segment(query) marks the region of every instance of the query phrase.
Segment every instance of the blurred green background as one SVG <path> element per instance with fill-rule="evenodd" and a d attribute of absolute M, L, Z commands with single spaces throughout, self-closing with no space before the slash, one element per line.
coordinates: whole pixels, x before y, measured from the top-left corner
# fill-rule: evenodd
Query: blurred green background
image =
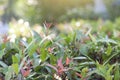
<path fill-rule="evenodd" d="M 95 20 L 99 18 L 114 20 L 112 21 L 116 20 L 114 19 L 120 16 L 120 0 L 0 0 L 0 17 L 1 21 L 5 22 L 9 22 L 14 19 L 17 20 L 22 18 L 23 19 L 31 23 L 32 24 L 40 24 L 46 21 L 49 22 L 62 22 L 71 21 L 73 19 L 90 19 Z"/>

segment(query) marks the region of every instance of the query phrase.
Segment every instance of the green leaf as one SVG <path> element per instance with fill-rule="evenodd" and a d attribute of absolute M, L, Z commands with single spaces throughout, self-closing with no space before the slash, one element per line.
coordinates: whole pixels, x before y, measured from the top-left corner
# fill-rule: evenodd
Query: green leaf
<path fill-rule="evenodd" d="M 21 60 L 21 54 L 19 50 L 19 54 L 15 54 L 16 57 L 18 61 L 18 64 Z"/>
<path fill-rule="evenodd" d="M 106 60 L 105 61 L 103 65 L 105 65 L 115 56 L 119 54 L 119 52 L 114 54 L 113 54 Z"/>
<path fill-rule="evenodd" d="M 110 66 L 106 66 L 106 67 L 107 72 L 106 70 L 106 75 L 105 79 L 108 80 L 112 80 L 111 72 L 112 72 L 114 65 L 108 65 Z M 110 69 L 107 70 L 108 67 Z"/>
<path fill-rule="evenodd" d="M 81 57 L 76 57 L 72 58 L 74 59 L 77 60 L 75 59 L 82 60 L 86 60 L 88 58 L 84 57 L 80 56 Z"/>
<path fill-rule="evenodd" d="M 97 40 L 97 42 L 101 42 L 110 43 L 117 44 L 117 42 L 111 39 L 105 38 Z"/>
<path fill-rule="evenodd" d="M 95 44 L 97 44 L 97 42 L 94 36 L 90 35 L 92 34 L 90 32 L 89 35 L 91 39 L 94 43 Z"/>
<path fill-rule="evenodd" d="M 0 65 L 3 67 L 7 67 L 9 66 L 2 61 L 0 61 Z"/>
<path fill-rule="evenodd" d="M 35 43 L 31 45 L 28 49 L 28 51 L 29 57 L 33 57 L 33 55 L 36 51 L 37 47 L 38 49 L 38 44 L 35 44 Z"/>
<path fill-rule="evenodd" d="M 36 42 L 37 39 L 36 39 L 32 41 L 25 50 L 26 51 L 27 51 L 30 58 L 33 58 L 33 55 L 38 47 L 39 43 L 38 45 Z"/>
<path fill-rule="evenodd" d="M 88 72 L 88 68 L 86 67 L 84 68 L 83 68 L 81 72 L 82 78 L 86 77 Z"/>
<path fill-rule="evenodd" d="M 107 56 L 111 55 L 112 49 L 111 45 L 109 44 L 107 48 L 107 51 L 106 52 Z"/>
<path fill-rule="evenodd" d="M 45 37 L 39 42 L 39 46 L 40 46 L 44 43 L 46 43 L 46 46 L 52 43 L 53 41 L 50 39 L 48 39 L 52 36 L 50 35 L 49 35 Z M 44 41 L 48 41 L 48 43 L 46 42 Z"/>
<path fill-rule="evenodd" d="M 10 66 L 9 65 L 8 70 L 5 75 L 5 80 L 10 80 L 12 76 L 13 72 L 13 68 Z"/>
<path fill-rule="evenodd" d="M 16 74 L 17 76 L 18 74 L 19 68 L 18 70 L 19 66 L 16 62 L 15 64 L 12 64 L 12 66 L 14 70 L 14 71 Z"/>
<path fill-rule="evenodd" d="M 28 56 L 29 55 L 25 56 L 19 66 L 19 71 L 20 71 L 28 57 Z"/>
<path fill-rule="evenodd" d="M 16 56 L 12 55 L 12 59 L 13 63 L 18 63 L 18 60 Z"/>
<path fill-rule="evenodd" d="M 80 49 L 79 49 L 82 54 L 87 55 L 88 51 L 88 45 L 82 44 L 81 43 Z"/>
<path fill-rule="evenodd" d="M 2 50 L 0 50 L 0 58 L 1 60 L 4 54 L 4 49 Z"/>
<path fill-rule="evenodd" d="M 41 52 L 40 59 L 43 61 L 45 61 L 47 57 L 48 52 L 45 50 L 45 49 L 41 48 Z"/>
<path fill-rule="evenodd" d="M 50 62 L 52 65 L 55 64 L 57 59 L 56 58 L 53 54 L 50 54 Z"/>
<path fill-rule="evenodd" d="M 114 80 L 120 80 L 120 70 L 118 69 L 120 69 L 119 65 L 116 65 L 115 67 L 115 71 Z"/>

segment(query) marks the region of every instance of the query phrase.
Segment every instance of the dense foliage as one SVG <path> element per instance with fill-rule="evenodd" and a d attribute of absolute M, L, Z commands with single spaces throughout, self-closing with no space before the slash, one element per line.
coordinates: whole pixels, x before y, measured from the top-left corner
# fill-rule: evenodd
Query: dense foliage
<path fill-rule="evenodd" d="M 72 23 L 58 24 L 54 26 L 56 27 L 51 27 L 52 24 L 48 23 L 45 23 L 43 27 L 36 25 L 35 26 L 31 28 L 28 23 L 21 20 L 17 21 L 19 22 L 14 22 L 16 21 L 10 23 L 10 28 L 9 35 L 7 36 L 3 36 L 3 37 L 0 42 L 0 79 L 3 80 L 120 80 L 120 27 L 119 29 L 120 23 L 120 19 L 116 19 L 116 21 L 114 22 L 98 20 L 99 21 L 90 21 L 80 20 L 76 21 L 74 20 L 70 22 Z"/>

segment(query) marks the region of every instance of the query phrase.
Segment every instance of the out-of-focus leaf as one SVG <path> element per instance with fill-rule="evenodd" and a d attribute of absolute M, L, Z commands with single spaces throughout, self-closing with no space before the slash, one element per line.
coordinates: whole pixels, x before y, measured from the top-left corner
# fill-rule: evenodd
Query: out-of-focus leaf
<path fill-rule="evenodd" d="M 107 60 L 106 59 L 103 65 L 107 64 L 113 57 L 119 54 L 120 53 L 114 53 L 116 54 L 112 54 Z"/>
<path fill-rule="evenodd" d="M 27 55 L 26 57 L 24 57 L 20 65 L 19 66 L 19 71 L 18 72 L 21 70 L 24 64 L 28 57 Z"/>
<path fill-rule="evenodd" d="M 87 55 L 88 51 L 88 45 L 82 44 L 81 43 L 80 49 L 79 49 L 82 54 Z"/>
<path fill-rule="evenodd" d="M 62 62 L 62 58 L 60 58 L 57 62 L 57 66 L 61 69 L 65 68 L 64 67 Z"/>
<path fill-rule="evenodd" d="M 21 72 L 24 77 L 26 77 L 30 74 L 30 70 L 27 70 L 21 69 Z"/>
<path fill-rule="evenodd" d="M 112 49 L 111 45 L 108 45 L 107 50 L 106 52 L 107 56 L 111 55 Z"/>
<path fill-rule="evenodd" d="M 48 52 L 43 48 L 41 48 L 41 52 L 40 59 L 43 61 L 45 61 L 48 55 Z"/>
<path fill-rule="evenodd" d="M 18 75 L 19 65 L 17 63 L 13 63 L 15 64 L 12 64 L 13 69 L 16 74 L 17 75 Z"/>
<path fill-rule="evenodd" d="M 97 40 L 97 42 L 101 42 L 110 43 L 117 44 L 117 42 L 111 39 L 105 38 Z"/>
<path fill-rule="evenodd" d="M 118 64 L 115 66 L 115 71 L 114 80 L 120 80 L 120 68 Z"/>
<path fill-rule="evenodd" d="M 1 60 L 4 54 L 4 49 L 2 50 L 0 50 L 0 58 Z"/>
<path fill-rule="evenodd" d="M 85 57 L 76 57 L 72 58 L 75 59 L 76 61 L 76 59 L 80 60 L 84 60 L 88 58 Z"/>
<path fill-rule="evenodd" d="M 13 68 L 10 66 L 9 65 L 8 70 L 5 75 L 5 80 L 10 80 L 12 76 L 13 72 Z"/>
<path fill-rule="evenodd" d="M 52 54 L 50 54 L 50 62 L 52 65 L 56 63 L 56 56 L 55 56 Z"/>
<path fill-rule="evenodd" d="M 0 65 L 3 67 L 7 67 L 9 66 L 2 61 L 0 61 Z"/>
<path fill-rule="evenodd" d="M 66 65 L 69 65 L 71 61 L 70 58 L 67 57 L 66 60 Z"/>
<path fill-rule="evenodd" d="M 18 63 L 18 61 L 17 57 L 13 55 L 12 58 L 13 63 Z"/>
<path fill-rule="evenodd" d="M 88 68 L 86 67 L 84 68 L 83 68 L 81 72 L 81 76 L 79 77 L 82 77 L 83 80 L 86 76 L 87 78 Z"/>
<path fill-rule="evenodd" d="M 30 58 L 34 56 L 33 55 L 38 47 L 39 43 L 38 45 L 36 42 L 37 39 L 34 40 L 29 44 L 25 50 L 26 51 L 27 51 Z"/>
<path fill-rule="evenodd" d="M 90 32 L 89 35 L 94 44 L 97 44 L 97 41 L 94 36 L 90 35 L 92 34 Z"/>

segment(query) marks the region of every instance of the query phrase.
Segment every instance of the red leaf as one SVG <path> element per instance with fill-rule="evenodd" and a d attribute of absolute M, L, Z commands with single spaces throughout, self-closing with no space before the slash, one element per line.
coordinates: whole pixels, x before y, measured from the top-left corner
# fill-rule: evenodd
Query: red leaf
<path fill-rule="evenodd" d="M 29 69 L 27 70 L 21 69 L 21 72 L 24 77 L 26 77 L 30 74 L 30 70 Z"/>
<path fill-rule="evenodd" d="M 58 68 L 63 69 L 64 67 L 62 63 L 62 58 L 60 58 L 57 63 Z"/>
<path fill-rule="evenodd" d="M 68 65 L 71 61 L 67 56 L 66 61 L 66 65 Z"/>
<path fill-rule="evenodd" d="M 3 38 L 3 42 L 5 43 L 9 41 L 10 40 L 7 35 L 4 35 Z"/>
<path fill-rule="evenodd" d="M 82 78 L 82 75 L 76 72 L 75 74 L 79 77 Z"/>
<path fill-rule="evenodd" d="M 52 23 L 47 23 L 45 20 L 45 25 L 48 29 L 49 28 L 52 26 Z"/>
<path fill-rule="evenodd" d="M 52 53 L 52 48 L 48 48 L 48 52 Z"/>
<path fill-rule="evenodd" d="M 64 67 L 62 63 L 62 58 L 60 58 L 57 63 L 58 73 L 58 75 L 61 75 L 64 71 Z"/>

